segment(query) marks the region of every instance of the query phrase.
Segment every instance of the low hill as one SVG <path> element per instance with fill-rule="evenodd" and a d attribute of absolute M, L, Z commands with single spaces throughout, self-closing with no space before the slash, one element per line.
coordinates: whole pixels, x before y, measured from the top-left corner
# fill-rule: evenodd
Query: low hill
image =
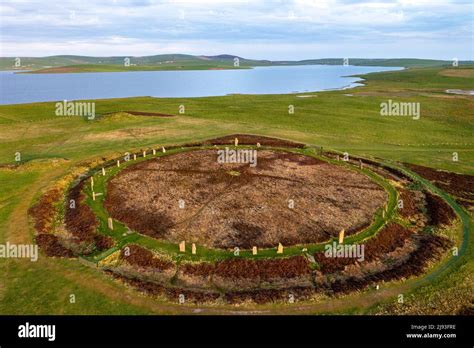
<path fill-rule="evenodd" d="M 247 68 L 259 66 L 311 65 L 339 65 L 343 64 L 343 58 L 333 58 L 313 59 L 294 61 L 278 61 L 249 59 L 233 55 L 225 54 L 210 56 L 199 56 L 183 54 L 159 54 L 161 55 L 143 56 L 139 57 L 127 56 L 95 57 L 71 55 L 62 55 L 43 57 L 0 57 L 0 70 L 27 70 L 38 73 L 90 72 L 124 71 L 169 70 L 190 70 Z M 403 58 L 383 59 L 349 58 L 349 65 L 369 66 L 432 67 L 452 65 L 452 61 L 424 59 Z M 460 65 L 472 64 L 474 61 L 459 61 Z M 236 57 L 238 61 L 238 66 L 234 65 Z"/>

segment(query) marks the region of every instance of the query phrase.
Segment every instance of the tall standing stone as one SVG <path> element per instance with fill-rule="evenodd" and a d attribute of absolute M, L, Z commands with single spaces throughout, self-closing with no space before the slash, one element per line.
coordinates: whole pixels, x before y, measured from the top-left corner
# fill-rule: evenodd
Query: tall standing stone
<path fill-rule="evenodd" d="M 283 246 L 280 242 L 278 245 L 277 252 L 277 254 L 283 254 Z"/>
<path fill-rule="evenodd" d="M 113 220 L 110 216 L 108 219 L 108 228 L 111 230 L 115 229 L 113 227 Z"/>
<path fill-rule="evenodd" d="M 345 230 L 343 228 L 339 233 L 339 244 L 342 244 L 344 241 Z"/>

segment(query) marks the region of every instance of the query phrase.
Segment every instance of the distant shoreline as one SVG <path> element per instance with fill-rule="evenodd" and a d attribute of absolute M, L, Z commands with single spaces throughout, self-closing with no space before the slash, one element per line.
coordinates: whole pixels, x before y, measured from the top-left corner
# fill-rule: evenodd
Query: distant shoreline
<path fill-rule="evenodd" d="M 22 74 L 51 74 L 74 73 L 115 72 L 146 71 L 174 71 L 197 70 L 222 70 L 249 69 L 257 67 L 320 65 L 344 65 L 344 63 L 354 66 L 375 67 L 402 67 L 406 68 L 453 67 L 453 61 L 443 60 L 408 58 L 392 58 L 388 59 L 372 58 L 332 58 L 310 59 L 295 61 L 277 61 L 248 59 L 231 55 L 197 56 L 177 54 L 175 55 L 163 55 L 139 57 L 96 57 L 74 56 L 28 57 L 0 57 L 0 71 L 15 71 Z M 458 61 L 459 67 L 474 64 L 474 61 Z"/>

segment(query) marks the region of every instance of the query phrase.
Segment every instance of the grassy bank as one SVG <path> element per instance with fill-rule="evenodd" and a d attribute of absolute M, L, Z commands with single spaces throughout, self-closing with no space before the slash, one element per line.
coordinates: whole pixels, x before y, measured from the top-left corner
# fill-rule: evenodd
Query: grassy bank
<path fill-rule="evenodd" d="M 234 67 L 234 59 L 238 58 L 240 66 L 245 67 L 268 66 L 315 65 L 342 65 L 345 58 L 332 58 L 310 59 L 295 61 L 278 61 L 249 59 L 226 54 L 214 56 L 198 56 L 182 54 L 164 54 L 160 55 L 135 57 L 126 56 L 104 57 L 96 57 L 67 55 L 44 57 L 0 57 L 0 70 L 29 70 L 33 73 L 55 73 L 78 72 L 140 71 L 159 70 L 196 70 Z M 360 66 L 404 67 L 411 68 L 452 66 L 452 61 L 444 60 L 404 58 L 384 59 L 348 58 L 351 65 Z M 473 64 L 473 61 L 460 61 L 459 66 Z M 131 63 L 129 67 L 123 66 L 126 59 Z"/>

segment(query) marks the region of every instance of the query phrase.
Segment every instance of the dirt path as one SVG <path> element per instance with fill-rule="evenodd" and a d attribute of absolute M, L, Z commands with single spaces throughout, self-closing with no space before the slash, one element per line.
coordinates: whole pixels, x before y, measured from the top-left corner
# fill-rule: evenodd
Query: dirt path
<path fill-rule="evenodd" d="M 36 194 L 49 185 L 54 180 L 67 172 L 67 168 L 62 167 L 58 167 L 47 171 L 36 180 L 31 186 L 23 187 L 21 191 L 17 191 L 17 195 L 21 196 L 21 200 L 12 212 L 9 217 L 5 234 L 5 239 L 12 243 L 32 243 L 28 218 L 28 210 Z"/>

